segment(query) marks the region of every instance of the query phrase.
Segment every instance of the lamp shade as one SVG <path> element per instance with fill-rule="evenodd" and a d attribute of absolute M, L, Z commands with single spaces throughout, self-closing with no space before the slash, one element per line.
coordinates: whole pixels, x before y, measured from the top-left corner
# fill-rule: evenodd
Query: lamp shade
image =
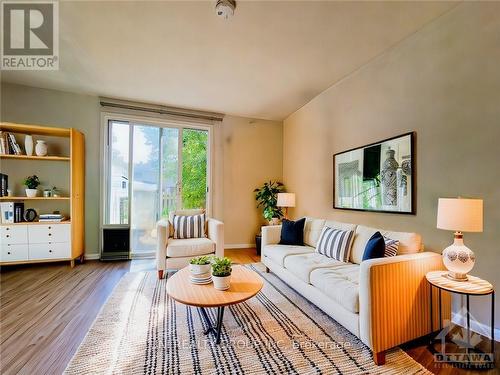
<path fill-rule="evenodd" d="M 277 198 L 277 206 L 280 207 L 295 207 L 295 193 L 278 193 Z"/>
<path fill-rule="evenodd" d="M 465 232 L 483 232 L 483 199 L 447 198 L 439 198 L 438 205 L 437 224 L 437 228 L 441 229 Z"/>

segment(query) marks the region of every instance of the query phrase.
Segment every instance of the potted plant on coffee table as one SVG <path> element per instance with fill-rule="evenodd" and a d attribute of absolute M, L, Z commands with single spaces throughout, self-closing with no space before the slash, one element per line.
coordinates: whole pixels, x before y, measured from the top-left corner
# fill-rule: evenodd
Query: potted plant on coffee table
<path fill-rule="evenodd" d="M 214 257 L 212 261 L 212 278 L 215 289 L 220 290 L 225 290 L 229 289 L 230 285 L 230 281 L 232 269 L 231 265 L 232 263 L 230 258 L 224 257 L 223 258 L 219 257 Z"/>
<path fill-rule="evenodd" d="M 192 275 L 201 275 L 208 274 L 210 273 L 211 265 L 211 260 L 209 256 L 201 256 L 199 257 L 191 258 L 189 267 Z"/>
<path fill-rule="evenodd" d="M 24 179 L 23 183 L 26 187 L 25 191 L 28 198 L 31 198 L 36 197 L 37 193 L 37 188 L 40 184 L 39 178 L 35 175 L 31 175 L 33 176 L 29 176 Z"/>
<path fill-rule="evenodd" d="M 276 181 L 268 181 L 261 187 L 254 190 L 255 196 L 258 203 L 256 208 L 263 207 L 263 217 L 267 220 L 270 225 L 275 225 L 279 223 L 279 219 L 284 216 L 281 208 L 277 206 L 277 194 L 285 190 L 284 184 L 280 182 Z"/>

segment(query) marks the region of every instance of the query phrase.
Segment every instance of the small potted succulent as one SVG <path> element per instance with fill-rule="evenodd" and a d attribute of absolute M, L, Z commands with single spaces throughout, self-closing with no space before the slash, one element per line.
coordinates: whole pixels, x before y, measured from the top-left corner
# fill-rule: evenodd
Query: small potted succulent
<path fill-rule="evenodd" d="M 212 278 L 215 289 L 220 290 L 225 290 L 229 289 L 230 285 L 230 281 L 232 269 L 231 265 L 232 263 L 230 258 L 224 257 L 223 258 L 219 257 L 214 257 L 212 261 Z"/>
<path fill-rule="evenodd" d="M 190 266 L 190 271 L 192 275 L 200 275 L 209 274 L 210 272 L 211 266 L 210 257 L 206 256 L 201 256 L 199 257 L 191 258 L 189 268 Z"/>
<path fill-rule="evenodd" d="M 30 198 L 36 197 L 38 192 L 37 188 L 40 184 L 39 178 L 35 175 L 31 176 L 29 176 L 24 179 L 23 183 L 26 187 L 25 192 L 26 190 L 26 196 Z"/>

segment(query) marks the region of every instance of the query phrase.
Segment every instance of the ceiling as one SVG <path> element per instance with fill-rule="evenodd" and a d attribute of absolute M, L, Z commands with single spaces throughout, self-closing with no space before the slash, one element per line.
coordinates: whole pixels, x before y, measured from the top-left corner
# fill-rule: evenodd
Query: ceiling
<path fill-rule="evenodd" d="M 316 2 L 307 1 L 238 2 L 234 17 L 226 21 L 217 17 L 214 10 L 215 0 L 198 2 L 154 2 L 134 1 L 86 2 L 60 2 L 60 69 L 56 71 L 2 71 L 2 81 L 67 91 L 219 112 L 256 118 L 282 120 L 333 84 L 444 13 L 456 4 L 448 2 Z"/>

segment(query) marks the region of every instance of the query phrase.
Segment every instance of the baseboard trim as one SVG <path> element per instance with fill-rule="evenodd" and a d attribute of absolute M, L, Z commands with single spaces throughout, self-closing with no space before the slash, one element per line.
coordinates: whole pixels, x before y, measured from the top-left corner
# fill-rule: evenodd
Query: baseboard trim
<path fill-rule="evenodd" d="M 491 338 L 491 326 L 486 324 L 481 323 L 475 320 L 471 318 L 471 329 L 472 331 L 488 338 Z M 466 325 L 466 316 L 462 314 L 458 313 L 452 312 L 451 317 L 451 321 L 455 324 L 459 325 L 465 329 Z M 494 331 L 495 341 L 500 341 L 500 329 L 495 327 Z"/>
<path fill-rule="evenodd" d="M 85 260 L 96 260 L 100 259 L 100 255 L 98 254 L 85 254 L 84 256 Z"/>
<path fill-rule="evenodd" d="M 255 243 L 251 244 L 226 244 L 224 247 L 224 249 L 239 249 L 254 248 L 256 247 Z"/>

